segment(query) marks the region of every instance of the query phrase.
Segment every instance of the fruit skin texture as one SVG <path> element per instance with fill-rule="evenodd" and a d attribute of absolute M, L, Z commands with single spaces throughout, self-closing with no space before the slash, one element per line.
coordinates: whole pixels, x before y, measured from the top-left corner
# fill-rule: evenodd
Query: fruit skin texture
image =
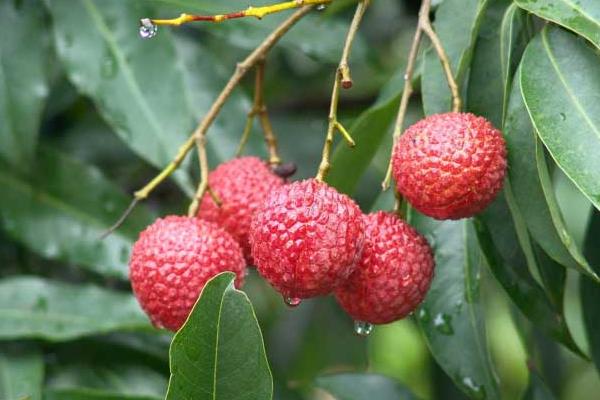
<path fill-rule="evenodd" d="M 484 118 L 468 113 L 447 113 L 431 115 L 408 128 L 395 145 L 392 160 L 393 174 L 399 192 L 421 213 L 437 219 L 458 219 L 471 216 L 481 211 L 491 203 L 502 187 L 507 165 L 505 142 L 500 131 L 494 128 L 491 123 Z"/>
<path fill-rule="evenodd" d="M 363 216 L 366 224 L 363 252 L 358 266 L 346 283 L 335 291 L 336 298 L 344 310 L 355 320 L 378 324 L 384 324 L 403 318 L 414 310 L 424 299 L 433 277 L 434 263 L 431 249 L 427 242 L 416 230 L 393 214 L 381 211 Z"/>
<path fill-rule="evenodd" d="M 130 261 L 130 278 L 135 296 L 155 326 L 175 331 L 181 327 L 187 318 L 206 282 L 219 273 L 229 271 L 236 273 L 236 287 L 241 287 L 244 281 L 245 265 L 241 249 L 237 243 L 226 231 L 214 224 L 194 218 L 179 216 L 168 216 L 162 219 L 158 219 L 144 230 L 134 244 Z"/>
<path fill-rule="evenodd" d="M 364 224 L 361 211 L 351 198 L 338 192 L 326 184 L 312 179 L 308 179 L 283 186 L 270 194 L 263 206 L 254 216 L 251 227 L 250 240 L 253 256 L 260 274 L 286 298 L 299 299 L 328 294 L 345 280 L 355 268 L 360 255 L 364 238 Z"/>
<path fill-rule="evenodd" d="M 210 173 L 208 179 L 210 188 L 215 192 L 222 203 L 220 208 L 215 204 L 211 196 L 204 195 L 197 214 L 199 218 L 218 224 L 231 234 L 241 246 L 248 263 L 252 264 L 248 236 L 252 217 L 270 192 L 284 184 L 284 180 L 272 172 L 265 162 L 256 157 L 243 157 L 233 159 L 220 165 Z"/>

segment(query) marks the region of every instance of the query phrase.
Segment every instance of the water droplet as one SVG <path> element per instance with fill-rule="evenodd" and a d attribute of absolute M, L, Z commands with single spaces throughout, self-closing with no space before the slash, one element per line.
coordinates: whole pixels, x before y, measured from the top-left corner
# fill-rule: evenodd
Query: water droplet
<path fill-rule="evenodd" d="M 290 307 L 296 307 L 300 305 L 302 300 L 300 298 L 292 297 L 285 297 L 284 300 L 287 306 L 288 305 Z"/>
<path fill-rule="evenodd" d="M 324 4 L 319 4 L 318 6 L 317 4 L 316 10 L 319 11 L 323 11 L 328 7 Z"/>
<path fill-rule="evenodd" d="M 433 324 L 436 329 L 441 333 L 447 335 L 452 335 L 454 332 L 453 328 L 451 324 L 451 317 L 446 314 L 438 313 L 433 320 Z"/>
<path fill-rule="evenodd" d="M 563 121 L 567 120 L 566 119 L 566 114 L 561 112 L 560 115 L 560 119 Z"/>
<path fill-rule="evenodd" d="M 149 18 L 145 18 L 140 20 L 139 34 L 141 38 L 145 39 L 149 39 L 154 37 L 157 33 L 158 27 L 154 24 L 152 22 Z"/>
<path fill-rule="evenodd" d="M 474 382 L 472 378 L 466 377 L 461 380 L 461 385 L 465 390 L 468 394 L 470 398 L 481 400 L 486 398 L 485 388 L 481 385 Z"/>
<path fill-rule="evenodd" d="M 406 82 L 409 78 L 408 74 L 404 74 L 403 79 L 404 77 L 404 79 Z"/>
<path fill-rule="evenodd" d="M 420 321 L 426 323 L 428 323 L 430 320 L 430 315 L 426 308 L 420 308 L 417 315 Z"/>
<path fill-rule="evenodd" d="M 362 321 L 355 321 L 354 324 L 354 329 L 355 333 L 361 336 L 367 336 L 371 333 L 373 329 L 373 325 L 370 323 Z"/>

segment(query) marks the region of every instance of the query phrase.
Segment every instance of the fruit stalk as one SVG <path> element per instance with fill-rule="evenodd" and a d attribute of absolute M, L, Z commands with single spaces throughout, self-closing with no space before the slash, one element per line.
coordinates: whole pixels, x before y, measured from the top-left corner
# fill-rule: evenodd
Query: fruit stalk
<path fill-rule="evenodd" d="M 355 147 L 355 142 L 342 124 L 337 120 L 337 112 L 339 101 L 340 87 L 347 89 L 352 87 L 352 81 L 348 61 L 350 56 L 352 45 L 361 21 L 370 2 L 369 0 L 363 0 L 358 4 L 352 21 L 347 34 L 340 62 L 336 71 L 332 92 L 328 122 L 329 120 L 325 143 L 322 152 L 322 157 L 316 177 L 316 181 L 323 181 L 330 168 L 330 159 L 329 159 L 335 131 L 339 131 L 344 139 L 350 147 Z"/>
<path fill-rule="evenodd" d="M 437 53 L 445 73 L 448 84 L 452 94 L 453 112 L 459 112 L 461 108 L 461 100 L 458 86 L 452 73 L 449 60 L 439 38 L 432 27 L 429 15 L 431 7 L 431 0 L 423 0 L 419 12 L 419 16 L 417 25 L 410 50 L 404 77 L 404 87 L 394 128 L 393 139 L 394 146 L 402 132 L 403 126 L 409 100 L 413 92 L 412 79 L 423 32 L 429 37 Z M 386 190 L 390 187 L 392 174 L 391 156 L 382 186 L 382 190 Z"/>
<path fill-rule="evenodd" d="M 248 17 L 253 17 L 260 19 L 267 15 L 305 6 L 312 6 L 316 5 L 329 4 L 333 0 L 293 0 L 291 1 L 282 2 L 269 5 L 256 7 L 250 6 L 244 10 L 224 14 L 208 15 L 198 15 L 182 13 L 179 17 L 170 19 L 149 19 L 150 22 L 155 25 L 180 26 L 192 22 L 214 22 L 218 23 L 227 20 Z"/>
<path fill-rule="evenodd" d="M 196 145 L 198 153 L 200 171 L 201 173 L 201 178 L 197 190 L 191 203 L 188 209 L 188 217 L 194 217 L 197 213 L 199 204 L 208 188 L 208 163 L 206 151 L 206 139 L 204 134 L 200 137 L 196 138 Z"/>

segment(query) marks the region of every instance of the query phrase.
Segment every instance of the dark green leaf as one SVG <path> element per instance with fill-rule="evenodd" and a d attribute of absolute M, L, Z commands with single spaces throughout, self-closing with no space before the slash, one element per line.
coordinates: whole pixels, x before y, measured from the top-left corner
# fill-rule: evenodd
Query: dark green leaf
<path fill-rule="evenodd" d="M 273 381 L 266 356 L 261 332 L 251 304 L 246 295 L 234 288 L 234 273 L 222 273 L 208 282 L 187 321 L 174 337 L 170 350 L 171 375 L 166 399 L 178 400 L 184 398 L 197 400 L 208 399 L 218 400 L 237 399 L 271 399 L 273 391 Z"/>
<path fill-rule="evenodd" d="M 25 0 L 18 5 L 12 1 L 4 1 L 0 3 L 0 75 L 0 157 L 5 159 L 14 169 L 27 170 L 34 154 L 44 102 L 48 94 L 48 72 L 45 66 L 49 55 L 49 42 L 47 32 L 48 28 L 44 17 L 42 4 L 34 0 Z"/>
<path fill-rule="evenodd" d="M 151 222 L 152 218 L 143 206 L 139 206 L 118 230 L 103 240 L 98 239 L 102 232 L 112 225 L 127 206 L 130 200 L 94 168 L 76 161 L 48 148 L 40 148 L 34 165 L 36 173 L 30 177 L 24 177 L 16 174 L 8 167 L 0 163 L 0 185 L 5 189 L 0 197 L 0 220 L 5 231 L 12 237 L 43 256 L 82 265 L 100 274 L 127 279 L 127 263 L 131 246 L 139 231 Z"/>
<path fill-rule="evenodd" d="M 471 59 L 472 52 L 488 0 L 446 0 L 436 9 L 434 27 L 442 43 L 450 61 L 453 73 L 460 86 L 465 78 Z M 428 49 L 424 62 L 422 84 L 422 95 L 425 114 L 429 115 L 449 111 L 451 104 L 451 94 L 444 73 L 437 55 L 433 49 Z"/>
<path fill-rule="evenodd" d="M 18 399 L 41 400 L 41 395 L 44 379 L 44 363 L 42 354 L 35 346 L 30 345 L 5 343 L 0 346 L 0 398 L 9 400 Z"/>
<path fill-rule="evenodd" d="M 538 264 L 533 247 L 522 217 L 514 206 L 515 202 L 512 195 L 509 182 L 506 182 L 504 192 L 482 213 L 476 219 L 475 224 L 479 241 L 482 251 L 493 274 L 506 291 L 519 310 L 543 332 L 558 341 L 577 354 L 582 355 L 570 334 L 563 312 L 562 304 L 558 305 L 550 300 L 543 289 L 537 282 L 529 269 L 543 269 Z"/>
<path fill-rule="evenodd" d="M 552 21 L 569 29 L 585 37 L 600 48 L 600 4 L 595 0 L 580 0 L 576 1 L 570 0 L 516 0 L 516 4 L 542 18 Z"/>
<path fill-rule="evenodd" d="M 537 133 L 558 165 L 589 199 L 600 210 L 600 157 L 596 157 L 600 152 L 600 104 L 597 100 L 597 95 L 600 91 L 600 54 L 583 40 L 559 28 L 547 27 L 528 46 L 522 62 L 521 87 L 526 106 Z"/>
<path fill-rule="evenodd" d="M 516 203 L 532 236 L 550 257 L 565 266 L 576 269 L 588 274 L 594 275 L 585 259 L 580 253 L 567 230 L 558 206 L 547 167 L 543 148 L 538 143 L 536 135 L 523 100 L 520 84 L 522 70 L 519 69 L 513 87 L 507 111 L 504 132 L 507 145 L 509 166 L 508 171 L 510 181 Z"/>
<path fill-rule="evenodd" d="M 133 296 L 129 294 L 116 292 L 89 285 L 73 285 L 30 277 L 16 277 L 0 280 L 0 339 L 23 338 L 38 338 L 55 341 L 68 340 L 86 335 L 122 330 L 134 330 L 149 331 L 153 329 Z"/>
<path fill-rule="evenodd" d="M 491 364 L 479 294 L 480 267 L 482 260 L 470 220 L 452 221 L 437 221 L 423 216 L 413 211 L 409 220 L 413 226 L 427 238 L 434 251 L 436 266 L 435 275 L 427 296 L 417 313 L 417 319 L 433 355 L 438 363 L 461 390 L 473 399 L 499 399 L 499 393 L 495 373 Z"/>
<path fill-rule="evenodd" d="M 600 304 L 600 286 L 588 278 L 582 276 L 580 283 L 582 310 L 585 328 L 590 348 L 590 352 L 597 369 L 600 370 L 600 336 L 598 333 L 600 329 L 600 309 L 597 304 Z M 584 247 L 585 254 L 595 266 L 600 265 L 600 248 L 598 245 L 598 238 L 600 238 L 600 212 L 595 211 L 592 216 L 588 230 Z"/>
<path fill-rule="evenodd" d="M 534 371 L 530 371 L 530 381 L 526 391 L 523 397 L 523 400 L 554 400 L 555 397 L 540 376 Z"/>
<path fill-rule="evenodd" d="M 327 375 L 316 378 L 315 385 L 327 391 L 337 400 L 368 400 L 372 399 L 383 400 L 415 400 L 416 398 L 410 391 L 398 382 L 386 376 L 372 373 L 342 373 L 344 374 Z"/>
<path fill-rule="evenodd" d="M 76 388 L 74 389 L 49 389 L 44 392 L 44 400 L 161 400 L 163 397 L 159 397 L 140 395 L 127 395 L 100 390 Z"/>
<path fill-rule="evenodd" d="M 125 2 L 118 0 L 48 0 L 49 6 L 54 22 L 56 48 L 69 78 L 79 91 L 92 99 L 102 115 L 120 137 L 139 155 L 160 169 L 172 159 L 193 128 L 193 116 L 185 94 L 186 90 L 171 35 L 167 32 L 163 32 L 151 41 L 145 41 L 139 38 L 137 21 L 150 12 L 150 8 L 140 2 Z M 187 182 L 184 173 L 180 171 L 180 182 Z"/>

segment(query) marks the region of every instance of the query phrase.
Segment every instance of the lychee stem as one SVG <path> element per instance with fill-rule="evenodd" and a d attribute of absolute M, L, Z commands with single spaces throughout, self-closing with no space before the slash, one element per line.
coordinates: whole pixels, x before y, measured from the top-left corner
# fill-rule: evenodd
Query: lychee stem
<path fill-rule="evenodd" d="M 156 25 L 179 26 L 193 22 L 214 22 L 219 23 L 227 20 L 248 17 L 253 17 L 260 19 L 267 15 L 305 6 L 309 6 L 325 4 L 329 4 L 333 0 L 293 0 L 289 1 L 281 2 L 270 5 L 256 7 L 250 6 L 243 10 L 224 14 L 208 15 L 198 15 L 182 13 L 179 17 L 170 19 L 149 19 L 152 24 Z"/>
<path fill-rule="evenodd" d="M 134 200 L 131 205 L 134 206 L 140 201 L 146 199 L 153 190 L 176 170 L 193 147 L 197 138 L 201 137 L 203 138 L 208 129 L 214 121 L 228 98 L 240 82 L 250 68 L 257 64 L 291 28 L 303 17 L 311 11 L 314 5 L 306 5 L 295 12 L 270 33 L 260 45 L 240 63 L 236 67 L 235 71 L 196 129 L 179 149 L 175 157 L 161 172 L 142 188 L 134 193 Z M 111 233 L 120 226 L 127 216 L 131 211 L 133 207 L 130 206 L 113 227 L 108 230 L 104 236 Z"/>
<path fill-rule="evenodd" d="M 340 86 L 346 89 L 351 87 L 352 83 L 348 61 L 350 56 L 352 45 L 361 21 L 371 0 L 363 0 L 357 5 L 355 13 L 347 34 L 340 62 L 336 71 L 332 93 L 328 120 L 329 120 L 326 138 L 322 153 L 322 157 L 317 174 L 315 179 L 322 182 L 330 169 L 330 155 L 334 134 L 336 130 L 340 132 L 342 136 L 349 146 L 354 147 L 355 143 L 348 132 L 341 123 L 337 120 L 337 111 L 339 102 Z"/>
<path fill-rule="evenodd" d="M 245 127 L 236 153 L 236 157 L 241 155 L 249 137 L 255 116 L 258 116 L 262 128 L 267 149 L 269 156 L 269 163 L 272 167 L 282 163 L 277 150 L 277 140 L 272 128 L 264 99 L 264 92 L 265 58 L 257 62 L 255 69 L 256 69 L 254 95 L 253 105 L 247 116 Z"/>
<path fill-rule="evenodd" d="M 404 87 L 394 128 L 392 150 L 401 135 L 409 100 L 413 92 L 412 81 L 414 70 L 423 32 L 429 37 L 437 53 L 445 73 L 448 84 L 452 94 L 453 112 L 459 112 L 461 108 L 461 101 L 459 89 L 452 72 L 449 60 L 439 38 L 432 27 L 429 15 L 431 6 L 431 0 L 423 0 L 419 12 L 419 18 L 409 53 L 407 65 L 404 77 Z M 390 160 L 382 187 L 383 192 L 390 187 L 392 172 L 392 161 L 390 155 Z"/>
<path fill-rule="evenodd" d="M 208 163 L 206 151 L 206 140 L 205 135 L 200 136 L 202 137 L 197 138 L 196 142 L 198 154 L 200 171 L 201 171 L 201 178 L 197 190 L 191 203 L 188 209 L 188 217 L 194 217 L 197 213 L 200 203 L 205 193 L 209 189 L 208 178 Z"/>

